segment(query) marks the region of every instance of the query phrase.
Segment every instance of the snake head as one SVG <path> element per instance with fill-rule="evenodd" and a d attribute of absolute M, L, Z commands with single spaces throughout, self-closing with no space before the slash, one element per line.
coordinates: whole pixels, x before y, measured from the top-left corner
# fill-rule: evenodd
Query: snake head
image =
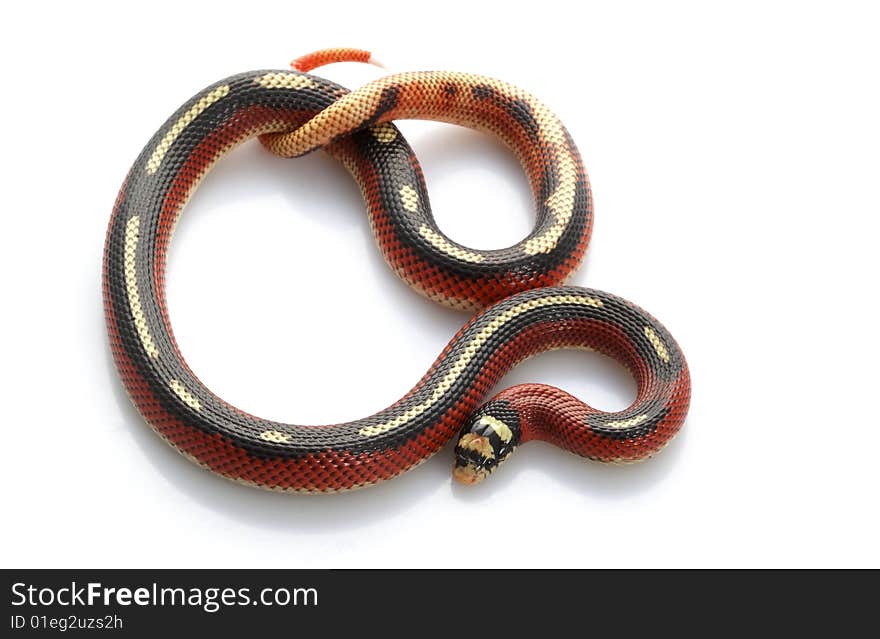
<path fill-rule="evenodd" d="M 505 400 L 494 400 L 487 403 L 471 416 L 461 430 L 455 449 L 455 463 L 452 475 L 458 482 L 469 485 L 479 483 L 495 470 L 513 451 L 520 441 L 520 428 L 518 415 Z"/>

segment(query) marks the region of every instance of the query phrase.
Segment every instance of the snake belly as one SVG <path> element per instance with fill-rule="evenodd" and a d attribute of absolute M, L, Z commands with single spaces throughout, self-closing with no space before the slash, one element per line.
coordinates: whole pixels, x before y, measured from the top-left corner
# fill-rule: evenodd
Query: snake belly
<path fill-rule="evenodd" d="M 106 238 L 103 271 L 105 317 L 115 364 L 134 404 L 152 428 L 187 458 L 225 477 L 262 488 L 308 492 L 331 492 L 365 486 L 396 476 L 433 455 L 475 414 L 478 424 L 490 423 L 496 411 L 517 430 L 504 444 L 543 438 L 585 456 L 603 460 L 632 460 L 651 455 L 670 439 L 684 420 L 690 389 L 687 366 L 674 340 L 656 320 L 628 302 L 596 290 L 560 286 L 581 262 L 589 240 L 592 221 L 590 186 L 576 148 L 559 120 L 539 102 L 517 88 L 477 75 L 439 73 L 406 74 L 371 83 L 353 93 L 327 80 L 301 72 L 266 70 L 235 75 L 205 89 L 179 108 L 151 139 L 133 165 L 117 197 Z M 414 388 L 397 403 L 369 417 L 344 424 L 309 426 L 278 423 L 247 414 L 217 397 L 198 380 L 179 353 L 168 318 L 164 282 L 166 255 L 176 221 L 199 181 L 224 153 L 254 135 L 277 154 L 299 155 L 321 147 L 344 163 L 359 185 L 366 201 L 373 233 L 387 262 L 400 277 L 429 298 L 460 309 L 484 309 L 457 334 Z M 421 170 L 411 149 L 390 119 L 416 117 L 448 121 L 493 133 L 510 146 L 527 172 L 538 209 L 535 227 L 524 240 L 504 250 L 479 250 L 461 246 L 441 233 L 432 216 Z M 636 402 L 623 413 L 599 412 L 557 389 L 538 385 L 517 386 L 478 411 L 478 406 L 495 383 L 520 360 L 545 350 L 573 346 L 588 347 L 617 358 L 633 372 L 639 386 Z M 465 463 L 485 462 L 491 451 L 459 445 L 456 456 Z"/>

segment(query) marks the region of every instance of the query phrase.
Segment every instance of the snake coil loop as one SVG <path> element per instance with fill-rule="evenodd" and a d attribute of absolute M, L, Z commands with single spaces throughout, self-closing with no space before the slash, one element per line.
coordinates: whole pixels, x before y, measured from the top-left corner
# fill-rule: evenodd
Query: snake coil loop
<path fill-rule="evenodd" d="M 180 107 L 151 139 L 134 164 L 119 193 L 107 233 L 103 272 L 105 314 L 114 360 L 127 391 L 146 421 L 167 441 L 193 461 L 225 477 L 264 488 L 310 492 L 330 492 L 365 486 L 396 476 L 437 452 L 459 430 L 454 477 L 467 484 L 486 478 L 521 442 L 544 439 L 585 457 L 605 461 L 634 461 L 651 455 L 669 441 L 683 423 L 691 396 L 687 365 L 673 337 L 652 317 L 631 303 L 601 291 L 562 285 L 581 263 L 593 226 L 590 185 L 576 147 L 559 119 L 532 95 L 498 80 L 464 73 L 424 72 L 391 75 L 352 91 L 305 72 L 327 63 L 344 60 L 370 61 L 369 53 L 349 48 L 320 51 L 294 61 L 294 70 L 244 72 L 211 85 Z M 176 345 L 167 314 L 164 285 L 166 255 L 176 221 L 199 181 L 225 152 L 255 135 L 273 152 L 290 158 L 322 147 L 346 166 L 362 189 L 375 239 L 392 270 L 423 295 L 448 306 L 481 311 L 453 338 L 421 380 L 400 401 L 368 418 L 327 426 L 303 426 L 266 421 L 236 409 L 208 390 L 189 369 Z M 392 119 L 422 118 L 459 124 L 494 134 L 513 150 L 528 175 L 538 214 L 533 232 L 514 246 L 496 251 L 467 248 L 446 237 L 433 219 L 420 166 Z M 515 385 L 479 407 L 489 390 L 517 363 L 541 351 L 584 346 L 620 360 L 635 376 L 639 388 L 633 406 L 616 413 L 600 412 L 559 389 L 539 384 Z"/>

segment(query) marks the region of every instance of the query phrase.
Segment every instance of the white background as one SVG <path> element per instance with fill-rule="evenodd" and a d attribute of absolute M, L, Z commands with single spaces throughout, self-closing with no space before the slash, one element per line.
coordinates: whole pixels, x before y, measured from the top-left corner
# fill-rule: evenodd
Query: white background
<path fill-rule="evenodd" d="M 417 566 L 878 566 L 878 337 L 876 301 L 880 119 L 878 15 L 870 2 L 556 3 L 295 3 L 214 3 L 11 4 L 2 17 L 2 325 L 2 566 L 274 567 Z M 626 296 L 658 317 L 679 341 L 692 367 L 693 403 L 684 431 L 661 455 L 638 466 L 604 467 L 538 443 L 524 446 L 486 484 L 469 488 L 450 485 L 451 449 L 385 485 L 340 496 L 306 497 L 262 492 L 219 479 L 189 463 L 158 439 L 129 405 L 108 355 L 100 297 L 100 265 L 104 233 L 116 191 L 140 148 L 179 104 L 213 81 L 250 68 L 283 68 L 293 56 L 339 44 L 369 48 L 393 70 L 448 69 L 490 74 L 531 90 L 561 116 L 580 148 L 594 187 L 596 223 L 588 258 L 573 282 Z M 277 420 L 319 424 L 365 416 L 395 401 L 419 378 L 467 316 L 426 301 L 395 279 L 373 243 L 357 188 L 343 169 L 321 153 L 297 160 L 278 160 L 250 141 L 225 158 L 204 182 L 179 224 L 168 269 L 170 312 L 183 354 L 209 387 L 244 410 Z M 447 125 L 402 123 L 423 165 L 438 223 L 452 238 L 481 249 L 508 245 L 527 234 L 534 216 L 526 180 L 511 155 L 491 138 Z M 600 408 L 620 409 L 634 398 L 634 384 L 622 367 L 599 356 L 565 352 L 543 355 L 519 367 L 501 386 L 533 380 L 559 385 Z M 353 88 L 383 73 L 374 67 L 336 65 L 320 72 Z"/>

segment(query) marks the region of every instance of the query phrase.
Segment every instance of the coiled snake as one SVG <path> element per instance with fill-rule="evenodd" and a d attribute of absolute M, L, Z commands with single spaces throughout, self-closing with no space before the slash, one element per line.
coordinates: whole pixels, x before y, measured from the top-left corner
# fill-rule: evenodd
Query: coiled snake
<path fill-rule="evenodd" d="M 127 391 L 148 424 L 189 459 L 225 477 L 264 488 L 310 492 L 330 492 L 365 486 L 396 476 L 436 453 L 458 431 L 454 477 L 471 484 L 489 475 L 519 444 L 538 438 L 586 457 L 604 461 L 634 461 L 658 451 L 679 430 L 689 406 L 690 382 L 686 362 L 674 339 L 654 318 L 630 302 L 601 291 L 561 285 L 579 267 L 593 226 L 590 185 L 575 144 L 558 118 L 529 93 L 494 79 L 462 73 L 424 72 L 390 75 L 352 91 L 306 72 L 325 63 L 344 60 L 369 61 L 368 52 L 334 48 L 297 59 L 293 70 L 244 72 L 211 85 L 180 107 L 151 139 L 133 165 L 119 193 L 106 238 L 103 272 L 105 314 L 114 360 Z M 322 148 L 345 164 L 361 188 L 377 243 L 391 268 L 419 292 L 444 305 L 481 311 L 456 334 L 421 380 L 400 401 L 370 417 L 336 425 L 304 426 L 265 421 L 229 405 L 203 385 L 182 359 L 169 324 L 164 288 L 165 259 L 175 222 L 200 180 L 223 153 L 255 135 L 275 154 L 291 157 Z M 491 133 L 512 148 L 528 175 L 538 211 L 535 227 L 523 241 L 503 250 L 475 250 L 444 236 L 432 217 L 422 173 L 413 152 L 391 120 L 419 118 L 450 122 Z M 538 352 L 565 347 L 585 347 L 609 355 L 628 367 L 638 383 L 637 399 L 628 409 L 614 413 L 600 412 L 557 388 L 530 383 L 505 390 L 480 407 L 488 392 L 515 364 Z"/>

